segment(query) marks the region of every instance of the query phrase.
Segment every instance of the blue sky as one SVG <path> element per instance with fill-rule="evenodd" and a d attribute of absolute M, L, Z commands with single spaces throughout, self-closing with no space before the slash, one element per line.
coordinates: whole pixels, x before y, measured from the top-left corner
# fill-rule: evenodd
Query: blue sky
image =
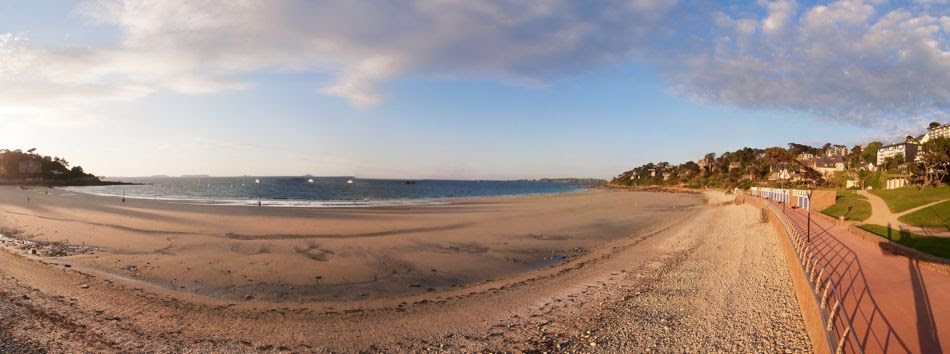
<path fill-rule="evenodd" d="M 645 0 L 605 2 L 602 8 L 587 8 L 568 1 L 539 2 L 537 6 L 499 2 L 409 2 L 394 8 L 379 8 L 378 2 L 278 1 L 247 5 L 214 1 L 96 1 L 0 1 L 0 95 L 0 140 L 6 148 L 38 148 L 41 153 L 63 156 L 97 174 L 119 176 L 162 174 L 263 175 L 354 175 L 362 177 L 496 179 L 573 176 L 606 178 L 646 161 L 684 162 L 707 152 L 782 145 L 788 142 L 856 144 L 921 131 L 930 120 L 947 120 L 950 17 L 947 4 L 938 0 L 884 4 L 854 0 L 822 3 L 775 2 L 682 4 Z"/>

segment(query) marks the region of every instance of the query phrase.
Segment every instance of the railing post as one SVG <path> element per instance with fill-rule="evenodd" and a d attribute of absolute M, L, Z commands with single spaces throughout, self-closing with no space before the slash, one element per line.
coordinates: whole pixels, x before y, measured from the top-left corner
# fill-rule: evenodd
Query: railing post
<path fill-rule="evenodd" d="M 842 354 L 844 350 L 844 346 L 848 339 L 848 337 L 851 331 L 851 327 L 846 327 L 845 331 L 842 336 L 841 336 L 836 350 L 836 354 Z"/>
<path fill-rule="evenodd" d="M 821 303 L 820 305 L 821 309 L 825 309 L 827 306 L 827 301 L 830 287 L 832 286 L 831 280 L 830 278 L 826 280 L 824 288 L 821 299 Z"/>

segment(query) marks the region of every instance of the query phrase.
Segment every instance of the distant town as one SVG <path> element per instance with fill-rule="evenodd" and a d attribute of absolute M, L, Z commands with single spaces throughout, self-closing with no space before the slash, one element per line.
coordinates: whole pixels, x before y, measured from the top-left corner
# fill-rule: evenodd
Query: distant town
<path fill-rule="evenodd" d="M 610 184 L 625 186 L 641 186 L 658 185 L 691 188 L 737 188 L 745 190 L 755 186 L 815 188 L 893 189 L 911 186 L 937 186 L 945 182 L 950 168 L 950 124 L 934 122 L 929 125 L 926 133 L 919 136 L 907 136 L 903 141 L 887 144 L 877 141 L 851 147 L 829 143 L 819 147 L 795 143 L 789 143 L 787 148 L 773 147 L 762 149 L 748 147 L 719 155 L 709 153 L 695 161 L 690 161 L 677 165 L 666 162 L 651 162 L 624 172 L 614 178 Z"/>

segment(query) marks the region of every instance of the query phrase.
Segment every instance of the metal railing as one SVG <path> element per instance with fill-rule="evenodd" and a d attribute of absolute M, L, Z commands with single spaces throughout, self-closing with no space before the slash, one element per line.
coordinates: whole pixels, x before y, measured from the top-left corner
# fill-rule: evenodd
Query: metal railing
<path fill-rule="evenodd" d="M 863 349 L 852 325 L 852 321 L 843 307 L 843 298 L 837 290 L 838 285 L 824 265 L 819 263 L 817 255 L 807 241 L 807 236 L 798 228 L 793 225 L 789 218 L 772 203 L 766 203 L 767 207 L 771 210 L 785 229 L 793 246 L 794 251 L 814 297 L 818 304 L 831 352 L 837 353 L 864 353 Z"/>

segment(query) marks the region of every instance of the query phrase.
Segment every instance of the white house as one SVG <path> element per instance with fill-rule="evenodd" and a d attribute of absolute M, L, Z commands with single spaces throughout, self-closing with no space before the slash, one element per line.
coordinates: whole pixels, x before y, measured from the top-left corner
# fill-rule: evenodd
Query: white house
<path fill-rule="evenodd" d="M 844 157 L 848 155 L 849 151 L 846 145 L 832 145 L 829 149 L 825 151 L 825 156 L 830 157 Z"/>
<path fill-rule="evenodd" d="M 931 139 L 939 138 L 941 137 L 950 138 L 950 124 L 945 124 L 932 128 L 928 128 L 928 132 L 920 139 L 921 143 L 925 143 Z"/>
<path fill-rule="evenodd" d="M 831 157 L 825 156 L 813 160 L 811 167 L 821 174 L 826 178 L 829 178 L 833 176 L 835 172 L 846 171 L 846 164 L 844 160 L 841 156 L 837 156 Z"/>
<path fill-rule="evenodd" d="M 917 144 L 904 142 L 906 143 L 901 143 L 882 146 L 877 152 L 877 166 L 883 165 L 886 159 L 890 157 L 897 158 L 898 156 L 902 157 L 905 162 L 913 161 L 916 159 L 918 148 Z"/>
<path fill-rule="evenodd" d="M 42 162 L 37 160 L 29 159 L 31 160 L 20 161 L 18 164 L 18 171 L 20 174 L 27 175 L 38 174 L 42 172 Z"/>

